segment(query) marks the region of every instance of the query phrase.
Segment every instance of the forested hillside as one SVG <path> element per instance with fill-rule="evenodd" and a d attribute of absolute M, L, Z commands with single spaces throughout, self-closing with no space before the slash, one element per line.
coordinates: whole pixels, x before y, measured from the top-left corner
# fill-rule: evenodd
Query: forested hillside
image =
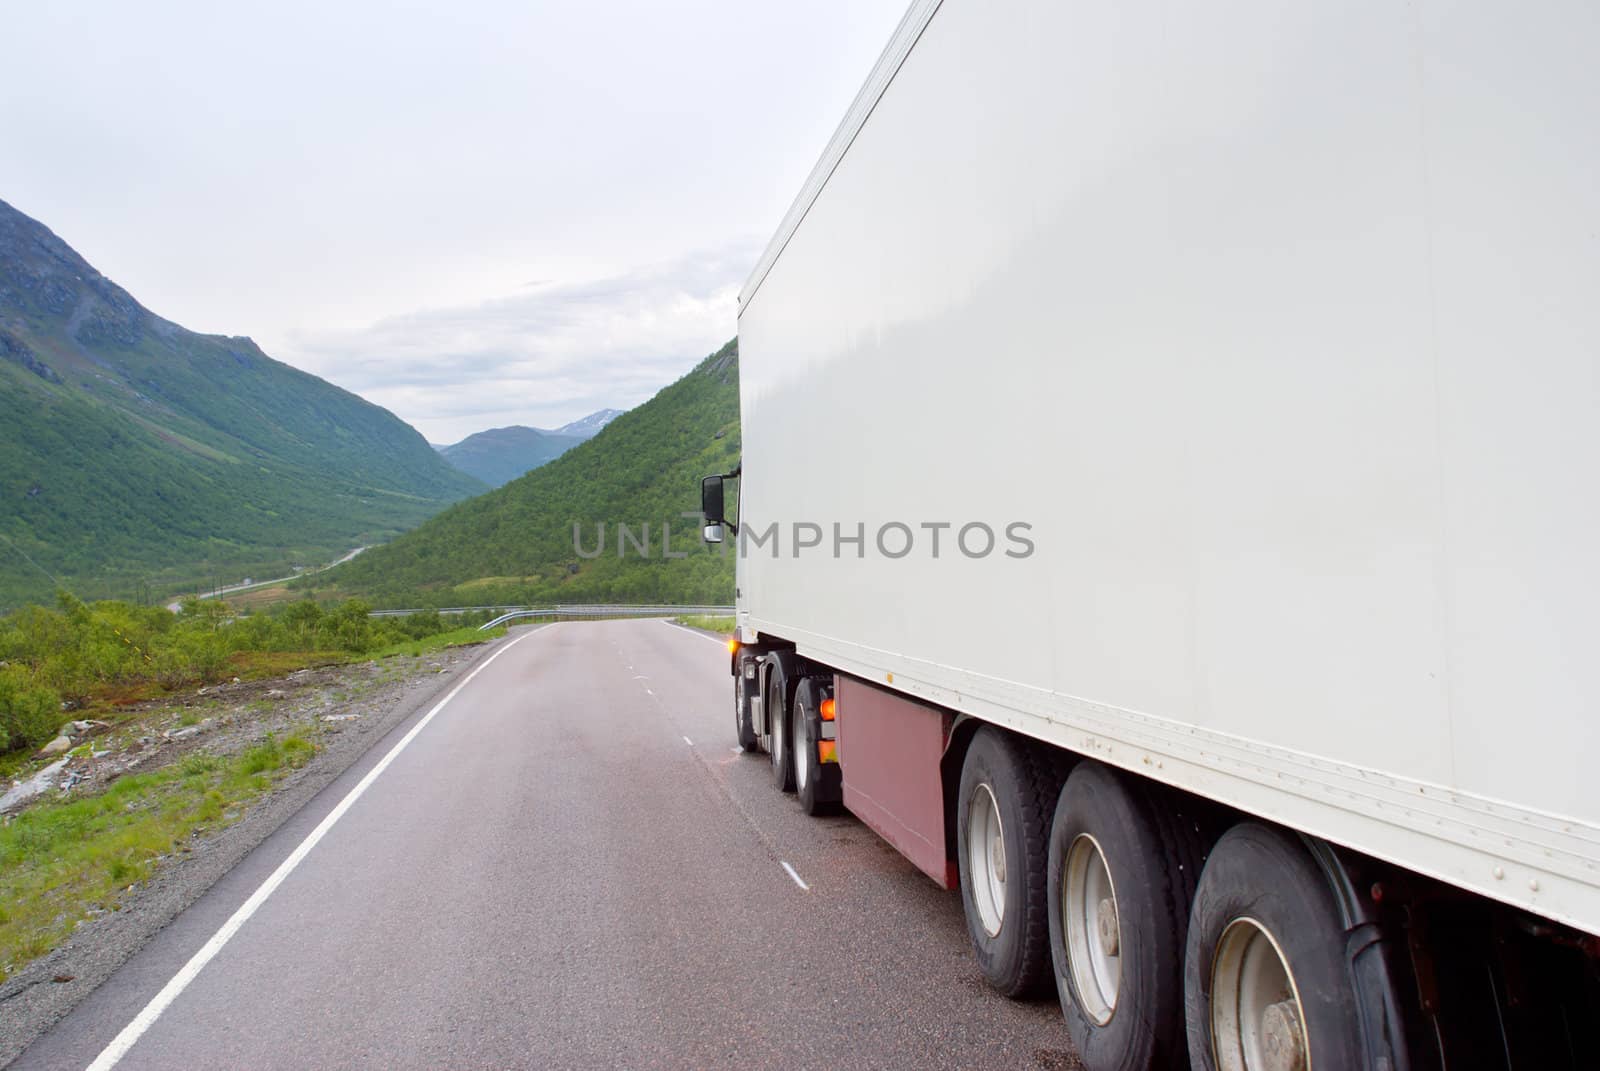
<path fill-rule="evenodd" d="M 440 448 L 439 452 L 450 464 L 492 487 L 501 486 L 554 459 L 584 440 L 576 436 L 568 436 L 523 426 L 513 426 L 476 433 L 457 443 Z"/>
<path fill-rule="evenodd" d="M 643 405 L 615 418 L 600 434 L 544 466 L 495 491 L 451 507 L 422 526 L 329 573 L 300 583 L 334 594 L 359 594 L 380 604 L 417 603 L 438 606 L 499 603 L 571 602 L 732 603 L 734 560 L 700 543 L 698 522 L 681 514 L 697 509 L 700 477 L 733 468 L 739 456 L 738 360 L 736 339 L 700 363 L 693 371 Z M 618 556 L 618 525 L 628 525 L 636 540 L 648 524 L 650 552 L 645 558 L 630 541 Z M 672 532 L 671 551 L 686 557 L 665 559 L 660 538 L 665 524 Z M 574 524 L 579 525 L 583 555 L 574 546 Z M 600 545 L 600 525 L 604 525 L 604 552 L 590 559 Z"/>
<path fill-rule="evenodd" d="M 130 596 L 321 562 L 355 545 L 387 538 L 484 486 L 440 459 L 417 432 L 388 412 L 309 374 L 270 359 L 248 338 L 198 335 L 149 312 L 39 223 L 0 201 L 0 607 L 53 597 L 57 580 L 86 597 Z"/>

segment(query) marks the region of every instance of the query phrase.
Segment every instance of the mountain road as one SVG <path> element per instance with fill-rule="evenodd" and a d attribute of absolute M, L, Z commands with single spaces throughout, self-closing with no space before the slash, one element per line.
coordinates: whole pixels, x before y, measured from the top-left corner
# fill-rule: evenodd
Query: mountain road
<path fill-rule="evenodd" d="M 958 896 L 938 888 L 851 816 L 814 820 L 773 788 L 765 755 L 744 755 L 734 746 L 727 652 L 716 638 L 659 620 L 562 623 L 518 630 L 483 652 L 470 675 L 436 705 L 397 727 L 20 1057 L 13 1068 L 327 1067 L 752 1068 L 1075 1068 L 1055 1000 L 1017 1004 L 989 991 L 971 957 Z"/>

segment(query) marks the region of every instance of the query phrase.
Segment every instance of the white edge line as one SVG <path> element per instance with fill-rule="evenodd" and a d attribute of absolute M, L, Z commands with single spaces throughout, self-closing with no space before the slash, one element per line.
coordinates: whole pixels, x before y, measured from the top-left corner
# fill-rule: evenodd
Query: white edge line
<path fill-rule="evenodd" d="M 685 735 L 682 737 L 687 746 L 693 747 L 694 745 L 692 739 Z"/>
<path fill-rule="evenodd" d="M 115 1065 L 250 918 L 377 778 L 447 704 L 496 659 L 535 632 L 529 632 L 515 639 L 490 655 L 423 717 L 362 779 L 236 911 L 210 939 L 108 1045 L 89 1066 L 88 1071 L 107 1071 Z"/>
<path fill-rule="evenodd" d="M 792 866 L 786 861 L 780 861 L 780 864 L 783 868 L 793 880 L 802 890 L 809 891 L 810 887 L 798 874 Z"/>
<path fill-rule="evenodd" d="M 726 646 L 726 640 L 717 638 L 695 629 L 681 625 L 669 619 L 663 618 L 659 620 L 677 630 L 693 635 L 722 646 Z"/>

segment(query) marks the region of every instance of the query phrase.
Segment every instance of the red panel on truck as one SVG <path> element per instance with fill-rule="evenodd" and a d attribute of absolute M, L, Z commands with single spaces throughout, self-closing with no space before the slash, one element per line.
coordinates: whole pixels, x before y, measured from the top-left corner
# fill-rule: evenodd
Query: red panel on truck
<path fill-rule="evenodd" d="M 835 691 L 844 805 L 944 888 L 953 889 L 958 884 L 956 865 L 946 854 L 944 802 L 940 763 L 952 720 L 951 714 L 847 677 L 838 676 Z"/>

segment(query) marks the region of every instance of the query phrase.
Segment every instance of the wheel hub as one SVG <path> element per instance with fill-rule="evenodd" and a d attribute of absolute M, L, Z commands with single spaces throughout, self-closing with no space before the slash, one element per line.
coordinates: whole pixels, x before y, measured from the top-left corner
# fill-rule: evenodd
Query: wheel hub
<path fill-rule="evenodd" d="M 1306 1065 L 1305 1037 L 1295 1002 L 1291 999 L 1274 1003 L 1265 1009 L 1262 1019 L 1262 1047 L 1266 1065 L 1263 1071 L 1305 1071 Z"/>
<path fill-rule="evenodd" d="M 1211 967 L 1212 979 L 1211 1036 L 1218 1071 L 1307 1071 L 1312 1064 L 1304 1014 L 1292 972 L 1277 940 L 1262 922 L 1243 915 L 1227 924 L 1218 940 Z"/>
<path fill-rule="evenodd" d="M 1104 1027 L 1116 1012 L 1122 977 L 1120 954 L 1120 921 L 1115 889 L 1101 848 L 1093 836 L 1083 832 L 1073 840 L 1064 862 L 1061 892 L 1061 925 L 1066 948 L 1066 973 L 1079 1009 L 1093 1022 Z"/>
<path fill-rule="evenodd" d="M 970 796 L 965 859 L 967 863 L 967 878 L 978 920 L 987 934 L 992 937 L 998 936 L 1002 929 L 1005 910 L 1007 872 L 1003 833 L 998 804 L 988 784 L 979 783 Z"/>
<path fill-rule="evenodd" d="M 1115 901 L 1108 897 L 1100 900 L 1098 915 L 1098 935 L 1102 951 L 1107 956 L 1120 955 L 1120 928 Z"/>

